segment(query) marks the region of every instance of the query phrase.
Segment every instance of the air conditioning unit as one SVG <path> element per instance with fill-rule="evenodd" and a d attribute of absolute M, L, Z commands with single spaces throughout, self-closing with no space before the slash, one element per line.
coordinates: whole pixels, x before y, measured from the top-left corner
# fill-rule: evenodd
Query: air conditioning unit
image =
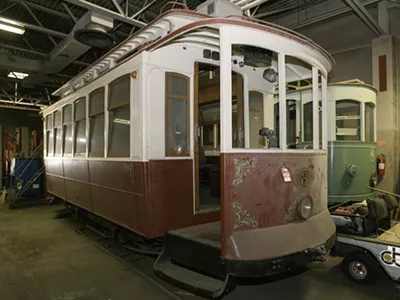
<path fill-rule="evenodd" d="M 235 15 L 241 16 L 243 14 L 241 8 L 227 0 L 208 0 L 197 7 L 196 11 L 200 13 L 205 14 L 216 17 L 225 17 Z"/>

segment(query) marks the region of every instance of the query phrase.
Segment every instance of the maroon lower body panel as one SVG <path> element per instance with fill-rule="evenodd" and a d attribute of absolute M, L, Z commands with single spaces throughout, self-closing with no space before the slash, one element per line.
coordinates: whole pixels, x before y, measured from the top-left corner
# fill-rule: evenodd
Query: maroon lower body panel
<path fill-rule="evenodd" d="M 222 169 L 224 173 L 222 187 L 222 254 L 226 259 L 237 260 L 264 260 L 291 254 L 322 245 L 335 233 L 335 227 L 327 209 L 327 162 L 326 153 L 313 151 L 305 152 L 235 153 L 222 154 Z M 312 216 L 305 220 L 301 218 L 298 209 L 299 204 L 305 197 L 310 197 L 313 203 Z M 286 168 L 290 171 L 291 182 L 285 182 L 282 173 L 282 168 Z"/>
<path fill-rule="evenodd" d="M 193 214 L 193 160 L 164 160 L 145 162 L 92 160 L 78 159 L 62 159 L 52 158 L 46 160 L 46 175 L 48 192 L 98 215 L 119 225 L 149 238 L 163 236 L 166 231 L 170 230 L 220 220 L 220 212 L 216 212 L 204 214 Z"/>

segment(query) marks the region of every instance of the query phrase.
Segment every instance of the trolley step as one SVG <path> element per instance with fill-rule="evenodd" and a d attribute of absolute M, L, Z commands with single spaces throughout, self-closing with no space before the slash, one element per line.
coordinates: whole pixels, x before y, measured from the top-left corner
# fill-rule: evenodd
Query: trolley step
<path fill-rule="evenodd" d="M 224 280 L 220 280 L 188 269 L 175 264 L 169 259 L 161 256 L 157 260 L 154 266 L 155 273 L 159 276 L 175 285 L 180 287 L 194 294 L 214 298 L 220 298 L 228 289 L 228 287 L 233 285 L 232 284 L 229 276 Z"/>
<path fill-rule="evenodd" d="M 179 229 L 167 232 L 165 236 L 163 250 L 155 263 L 154 268 L 156 274 L 194 293 L 214 298 L 221 296 L 232 284 L 231 278 L 227 275 L 225 267 L 221 259 L 220 232 L 220 223 L 216 222 Z"/>

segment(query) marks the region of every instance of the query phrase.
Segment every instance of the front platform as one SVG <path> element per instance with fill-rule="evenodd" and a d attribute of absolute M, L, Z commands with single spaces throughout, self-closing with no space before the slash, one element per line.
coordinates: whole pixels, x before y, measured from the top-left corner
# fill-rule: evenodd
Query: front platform
<path fill-rule="evenodd" d="M 227 275 L 225 267 L 222 262 L 221 257 L 221 239 L 220 222 L 214 222 L 180 229 L 167 232 L 165 236 L 164 248 L 154 265 L 155 272 L 160 276 L 194 293 L 214 298 L 220 297 L 232 284 L 232 278 Z"/>

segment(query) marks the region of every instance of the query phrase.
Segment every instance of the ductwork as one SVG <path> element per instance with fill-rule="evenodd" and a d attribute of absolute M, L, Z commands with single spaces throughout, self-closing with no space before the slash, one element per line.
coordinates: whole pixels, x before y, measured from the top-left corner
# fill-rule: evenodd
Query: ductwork
<path fill-rule="evenodd" d="M 71 32 L 52 50 L 41 68 L 38 72 L 45 74 L 54 74 L 59 72 L 78 58 L 91 48 L 90 47 L 79 42 L 74 37 L 74 33 L 79 30 L 90 27 L 91 28 L 95 27 L 100 28 L 103 30 L 110 30 L 113 26 L 113 19 L 109 17 L 104 16 L 92 11 L 88 11 L 75 25 Z"/>

